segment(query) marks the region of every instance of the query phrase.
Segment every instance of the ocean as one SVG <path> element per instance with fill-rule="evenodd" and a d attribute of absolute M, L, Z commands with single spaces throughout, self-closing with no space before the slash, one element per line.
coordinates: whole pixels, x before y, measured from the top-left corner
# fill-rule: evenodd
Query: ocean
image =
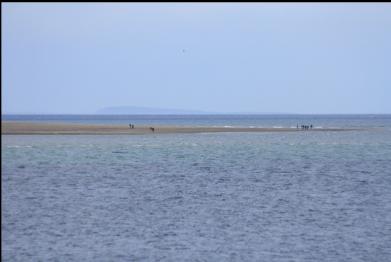
<path fill-rule="evenodd" d="M 300 261 L 391 261 L 391 115 L 264 115 L 132 116 L 63 116 L 2 116 L 2 120 L 81 123 L 158 125 L 294 127 L 298 124 L 312 124 L 316 127 L 360 127 L 364 130 L 338 132 L 286 132 L 116 135 L 2 135 L 2 261 Z"/>

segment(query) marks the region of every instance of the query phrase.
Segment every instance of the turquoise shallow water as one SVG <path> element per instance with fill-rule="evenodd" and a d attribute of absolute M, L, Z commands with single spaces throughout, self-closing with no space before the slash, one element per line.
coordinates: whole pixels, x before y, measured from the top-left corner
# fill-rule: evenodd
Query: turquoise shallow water
<path fill-rule="evenodd" d="M 186 134 L 114 136 L 2 136 L 2 260 L 7 261 L 271 261 L 391 261 L 391 133 L 387 128 L 365 131 L 331 132 Z"/>

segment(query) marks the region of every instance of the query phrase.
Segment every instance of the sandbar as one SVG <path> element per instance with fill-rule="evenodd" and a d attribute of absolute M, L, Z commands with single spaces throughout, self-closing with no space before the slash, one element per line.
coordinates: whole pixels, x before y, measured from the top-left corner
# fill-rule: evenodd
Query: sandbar
<path fill-rule="evenodd" d="M 59 123 L 22 122 L 16 121 L 2 121 L 1 131 L 2 135 L 107 135 L 118 135 L 127 134 L 131 135 L 146 134 L 157 134 L 180 133 L 205 133 L 228 132 L 304 132 L 339 131 L 347 131 L 356 130 L 358 129 L 335 128 L 315 128 L 307 130 L 292 128 L 255 127 L 208 127 L 190 126 L 137 126 L 131 128 L 127 125 L 106 125 Z M 153 127 L 154 130 L 150 129 Z"/>

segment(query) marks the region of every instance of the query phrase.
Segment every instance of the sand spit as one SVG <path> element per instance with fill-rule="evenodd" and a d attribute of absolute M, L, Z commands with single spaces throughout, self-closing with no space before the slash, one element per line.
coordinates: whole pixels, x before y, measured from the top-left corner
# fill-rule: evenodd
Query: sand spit
<path fill-rule="evenodd" d="M 16 122 L 10 121 L 2 121 L 2 135 L 15 135 L 19 134 L 38 135 L 95 135 L 110 134 L 114 135 L 123 134 L 155 134 L 178 133 L 203 133 L 226 132 L 308 132 L 341 131 L 358 130 L 356 129 L 328 128 L 319 128 L 307 130 L 303 130 L 294 128 L 265 128 L 231 127 L 194 127 L 168 126 L 136 126 L 130 129 L 128 125 L 101 125 L 79 124 L 57 123 Z M 154 130 L 150 129 L 153 127 Z"/>

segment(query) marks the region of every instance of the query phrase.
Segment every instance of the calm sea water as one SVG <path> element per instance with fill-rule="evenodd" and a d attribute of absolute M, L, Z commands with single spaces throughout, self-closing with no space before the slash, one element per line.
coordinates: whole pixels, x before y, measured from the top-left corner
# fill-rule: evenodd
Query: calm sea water
<path fill-rule="evenodd" d="M 356 125 L 376 128 L 360 131 L 334 132 L 162 134 L 158 135 L 122 135 L 2 136 L 2 261 L 391 261 L 391 134 L 389 116 L 360 116 L 319 119 L 305 118 L 300 120 L 304 123 L 323 121 L 328 125 Z M 297 122 L 295 118 L 286 120 L 277 119 L 258 120 L 284 126 Z M 249 120 L 225 120 L 233 125 Z"/>

